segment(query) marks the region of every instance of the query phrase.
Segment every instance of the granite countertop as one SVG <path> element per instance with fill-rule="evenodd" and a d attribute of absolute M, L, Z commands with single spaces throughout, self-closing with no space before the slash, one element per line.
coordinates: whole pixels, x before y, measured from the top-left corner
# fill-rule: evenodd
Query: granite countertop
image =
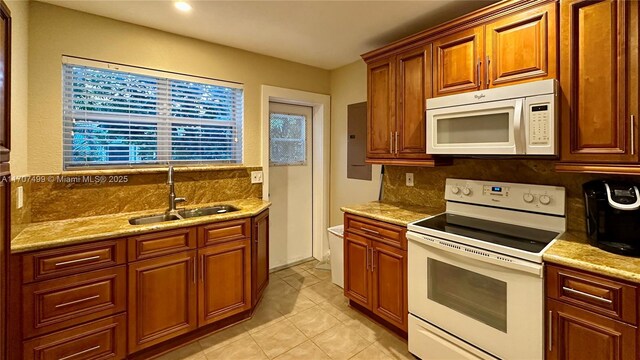
<path fill-rule="evenodd" d="M 409 223 L 431 216 L 441 213 L 445 209 L 434 207 L 424 207 L 395 203 L 379 201 L 375 201 L 367 203 L 342 207 L 341 210 L 344 212 L 394 224 L 406 227 Z"/>
<path fill-rule="evenodd" d="M 588 244 L 586 232 L 566 232 L 547 250 L 543 256 L 543 260 L 547 262 L 562 265 L 628 281 L 640 283 L 640 258 L 624 256 L 608 252 L 592 246 Z"/>
<path fill-rule="evenodd" d="M 11 242 L 11 253 L 19 253 L 99 240 L 128 236 L 137 234 L 223 221 L 254 216 L 269 207 L 272 203 L 258 199 L 242 199 L 215 203 L 186 206 L 187 209 L 209 206 L 223 203 L 235 206 L 240 209 L 239 211 L 221 214 L 143 225 L 132 225 L 127 221 L 131 218 L 164 213 L 164 209 L 160 209 L 89 217 L 65 220 L 34 223 L 26 226 Z"/>

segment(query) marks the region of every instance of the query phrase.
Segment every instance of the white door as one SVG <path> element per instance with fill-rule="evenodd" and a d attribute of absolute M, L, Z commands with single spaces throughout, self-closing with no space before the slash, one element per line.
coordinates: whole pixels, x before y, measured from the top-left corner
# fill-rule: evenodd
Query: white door
<path fill-rule="evenodd" d="M 270 117 L 269 121 L 270 149 L 269 188 L 271 205 L 270 212 L 270 239 L 269 260 L 271 268 L 279 267 L 312 257 L 312 107 L 292 105 L 270 102 Z"/>

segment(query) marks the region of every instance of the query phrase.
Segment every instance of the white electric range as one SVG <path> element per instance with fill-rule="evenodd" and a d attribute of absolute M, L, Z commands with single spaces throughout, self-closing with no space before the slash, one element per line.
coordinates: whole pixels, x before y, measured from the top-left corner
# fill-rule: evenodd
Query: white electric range
<path fill-rule="evenodd" d="M 447 179 L 445 192 L 446 212 L 408 225 L 408 251 L 409 351 L 424 360 L 467 359 L 501 359 L 536 360 L 544 358 L 544 292 L 542 255 L 566 229 L 565 189 L 560 187 L 454 179 Z"/>

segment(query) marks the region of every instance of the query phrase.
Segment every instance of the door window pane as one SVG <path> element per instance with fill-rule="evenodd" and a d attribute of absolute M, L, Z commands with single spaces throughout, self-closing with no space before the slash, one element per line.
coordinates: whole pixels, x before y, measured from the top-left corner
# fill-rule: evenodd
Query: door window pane
<path fill-rule="evenodd" d="M 429 299 L 499 330 L 506 333 L 507 329 L 507 286 L 505 282 L 458 267 L 430 258 L 427 263 L 428 269 L 428 286 L 427 295 Z"/>
<path fill-rule="evenodd" d="M 306 147 L 306 117 L 302 115 L 274 113 L 270 113 L 270 164 L 276 166 L 305 165 L 307 160 Z"/>
<path fill-rule="evenodd" d="M 510 125 L 510 113 L 507 112 L 491 114 L 437 119 L 437 138 L 439 144 L 478 143 L 505 143 L 509 142 Z"/>

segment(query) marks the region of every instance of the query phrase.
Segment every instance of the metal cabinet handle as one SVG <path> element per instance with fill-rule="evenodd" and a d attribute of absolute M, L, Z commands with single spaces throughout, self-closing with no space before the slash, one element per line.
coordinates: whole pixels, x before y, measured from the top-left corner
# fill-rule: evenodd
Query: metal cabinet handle
<path fill-rule="evenodd" d="M 98 345 L 91 348 L 75 353 L 71 355 L 60 358 L 59 360 L 65 360 L 70 359 L 77 356 L 99 349 L 102 346 Z"/>
<path fill-rule="evenodd" d="M 486 77 L 487 87 L 489 86 L 491 82 L 490 77 L 490 59 L 488 55 L 486 58 L 486 67 L 485 71 Z"/>
<path fill-rule="evenodd" d="M 68 306 L 84 302 L 99 298 L 100 296 L 101 295 L 97 295 L 93 296 L 77 300 L 64 303 L 56 305 L 55 308 L 59 308 Z"/>
<path fill-rule="evenodd" d="M 635 116 L 631 114 L 630 134 L 631 140 L 631 154 L 634 155 L 635 155 Z"/>
<path fill-rule="evenodd" d="M 390 153 L 392 154 L 394 153 L 393 144 L 394 146 L 393 137 L 393 132 L 390 132 Z"/>
<path fill-rule="evenodd" d="M 398 143 L 399 133 L 396 130 L 395 135 L 395 152 L 397 155 L 399 151 L 398 148 L 399 150 Z"/>
<path fill-rule="evenodd" d="M 377 235 L 379 235 L 381 234 L 377 231 L 362 227 L 361 226 L 361 230 L 362 230 L 369 233 Z"/>
<path fill-rule="evenodd" d="M 551 352 L 552 350 L 553 330 L 553 313 L 552 311 L 548 311 L 548 351 Z"/>
<path fill-rule="evenodd" d="M 372 267 L 371 271 L 374 272 L 376 266 L 375 263 L 375 253 L 377 252 L 373 247 L 371 250 L 372 266 Z"/>
<path fill-rule="evenodd" d="M 60 262 L 56 263 L 55 264 L 56 267 L 59 266 L 67 265 L 76 263 L 83 262 L 100 259 L 100 257 L 101 256 L 97 255 L 95 256 L 94 256 L 78 259 L 67 261 Z"/>
<path fill-rule="evenodd" d="M 477 74 L 478 84 L 478 88 L 481 88 L 482 84 L 481 74 L 480 72 L 482 61 L 478 61 L 477 66 Z"/>
<path fill-rule="evenodd" d="M 369 247 L 367 244 L 366 249 L 366 267 L 367 271 L 370 271 L 370 264 L 369 251 Z"/>
<path fill-rule="evenodd" d="M 602 297 L 594 295 L 581 291 L 566 287 L 563 286 L 562 288 L 564 291 L 583 296 L 587 297 L 594 300 L 601 301 L 605 303 L 610 304 L 612 303 L 612 300 Z"/>

